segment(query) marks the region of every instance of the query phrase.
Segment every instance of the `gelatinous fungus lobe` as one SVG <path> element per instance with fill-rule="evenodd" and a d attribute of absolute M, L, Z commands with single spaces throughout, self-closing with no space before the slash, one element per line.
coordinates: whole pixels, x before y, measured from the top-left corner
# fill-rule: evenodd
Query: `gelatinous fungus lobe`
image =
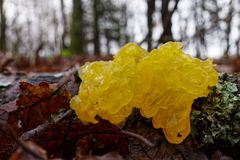
<path fill-rule="evenodd" d="M 211 60 L 202 61 L 192 57 L 181 50 L 182 44 L 175 42 L 169 42 L 152 51 L 148 53 L 140 47 L 133 43 L 129 43 L 122 48 L 112 61 L 100 61 L 86 64 L 80 68 L 80 75 L 82 82 L 79 89 L 79 93 L 71 101 L 71 107 L 74 109 L 80 120 L 87 122 L 98 123 L 94 116 L 98 115 L 107 120 L 115 124 L 119 124 L 125 121 L 132 111 L 134 107 L 139 108 L 142 116 L 148 118 L 152 118 L 152 123 L 155 128 L 162 128 L 167 140 L 172 143 L 181 143 L 190 132 L 190 118 L 191 106 L 195 98 L 208 96 L 208 87 L 213 86 L 217 83 L 218 77 Z"/>

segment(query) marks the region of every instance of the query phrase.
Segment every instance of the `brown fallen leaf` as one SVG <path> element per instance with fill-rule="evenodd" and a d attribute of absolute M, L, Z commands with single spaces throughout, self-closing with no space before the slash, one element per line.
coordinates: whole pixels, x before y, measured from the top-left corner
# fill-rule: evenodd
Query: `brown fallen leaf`
<path fill-rule="evenodd" d="M 14 100 L 2 105 L 1 108 L 2 112 L 6 112 L 4 113 L 6 118 L 6 120 L 5 118 L 7 124 L 8 123 L 16 133 L 18 135 L 22 134 L 23 130 L 19 125 L 19 118 L 18 114 L 19 116 L 17 109 L 18 107 L 16 105 L 16 101 Z"/>
<path fill-rule="evenodd" d="M 48 151 L 51 155 L 51 157 L 57 157 L 61 156 L 62 152 L 65 151 L 63 147 L 67 147 L 67 151 L 72 153 L 73 154 L 74 154 L 76 147 L 76 143 L 78 139 L 82 136 L 81 133 L 86 132 L 87 135 L 89 133 L 87 132 L 86 131 L 86 126 L 82 124 L 79 122 L 74 122 L 72 123 L 70 129 L 68 126 L 68 122 L 63 122 L 59 123 L 55 123 L 45 124 L 40 125 L 34 129 L 26 132 L 21 136 L 21 139 L 25 140 L 29 140 L 33 141 Z M 67 131 L 69 133 L 66 135 Z"/>
<path fill-rule="evenodd" d="M 23 134 L 23 133 L 36 127 L 41 124 L 42 124 L 51 119 L 51 114 L 57 111 L 62 108 L 68 108 L 69 106 L 70 95 L 64 85 L 62 85 L 59 87 L 53 87 L 48 84 L 44 82 L 37 85 L 33 85 L 29 83 L 25 82 L 20 82 L 20 93 L 19 98 L 17 102 L 14 100 L 1 106 L 0 112 L 1 118 L 0 122 L 8 124 L 15 133 L 17 137 Z M 8 158 L 16 148 L 14 140 L 6 136 L 6 134 L 1 131 L 0 134 L 0 159 L 8 159 Z"/>
<path fill-rule="evenodd" d="M 8 122 L 13 120 L 14 118 L 15 117 L 11 115 L 10 117 L 9 113 L 4 109 L 0 109 L 0 143 L 0 159 L 3 160 L 8 159 L 9 155 L 11 155 L 14 141 L 11 137 L 8 136 L 9 134 L 7 130 L 6 129 L 6 125 L 8 125 Z M 14 127 L 15 127 L 17 128 L 18 127 L 14 125 Z"/>
<path fill-rule="evenodd" d="M 101 119 L 100 123 L 96 124 L 90 124 L 86 126 L 85 132 L 86 134 L 83 133 L 78 139 L 75 159 L 78 160 L 123 160 L 128 154 L 129 153 L 128 148 L 128 138 L 129 136 L 121 132 L 121 129 L 117 127 L 109 122 Z M 81 131 L 80 133 L 77 134 L 81 134 Z"/>
<path fill-rule="evenodd" d="M 45 124 L 40 125 L 34 129 L 24 133 L 21 137 L 22 140 L 30 140 L 35 142 L 43 148 L 47 150 L 51 155 L 51 157 L 57 157 L 62 156 L 65 158 L 75 157 L 76 143 L 80 138 L 79 143 L 83 142 L 84 149 L 87 149 L 86 154 L 88 156 L 91 149 L 95 154 L 101 155 L 111 151 L 116 151 L 124 156 L 128 151 L 128 135 L 123 134 L 119 128 L 113 125 L 108 122 L 103 122 L 96 124 L 83 125 L 80 121 L 74 121 L 69 127 L 69 122 L 64 121 L 64 122 Z M 89 144 L 90 148 L 86 146 Z M 64 157 L 65 155 L 68 157 Z"/>
<path fill-rule="evenodd" d="M 129 137 L 130 136 L 122 132 L 122 130 L 118 127 L 112 124 L 108 121 L 102 119 L 98 119 L 100 123 L 96 124 L 88 125 L 88 130 L 92 132 L 94 134 L 91 134 L 87 135 L 88 139 L 88 143 L 89 143 L 91 147 L 90 148 L 94 154 L 101 155 L 105 153 L 113 151 L 117 151 L 120 155 L 125 156 L 129 153 L 128 147 L 129 141 L 128 139 Z"/>
<path fill-rule="evenodd" d="M 19 115 L 21 121 L 21 125 L 24 129 L 25 131 L 30 130 L 43 123 L 47 122 L 50 118 L 52 113 L 59 111 L 59 109 L 64 108 L 69 108 L 70 94 L 67 90 L 65 86 L 63 85 L 57 88 L 55 88 L 47 83 L 46 82 L 42 82 L 37 85 L 34 85 L 27 82 L 20 82 L 19 89 L 20 87 L 20 94 L 16 103 L 18 107 Z"/>

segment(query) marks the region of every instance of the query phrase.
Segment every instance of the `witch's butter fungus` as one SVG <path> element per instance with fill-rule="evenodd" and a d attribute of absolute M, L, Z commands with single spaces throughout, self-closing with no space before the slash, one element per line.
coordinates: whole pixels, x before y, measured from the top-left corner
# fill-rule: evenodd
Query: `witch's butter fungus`
<path fill-rule="evenodd" d="M 155 128 L 162 128 L 166 137 L 169 142 L 178 144 L 182 142 L 190 132 L 190 118 L 191 106 L 194 100 L 199 97 L 204 97 L 208 95 L 208 87 L 216 84 L 218 79 L 218 75 L 211 60 L 207 60 L 203 61 L 192 57 L 181 50 L 182 46 L 179 42 L 170 42 L 163 45 L 158 49 L 153 50 L 149 53 L 134 43 L 130 43 L 124 46 L 117 54 L 112 61 L 99 61 L 91 63 L 87 63 L 80 68 L 80 77 L 82 81 L 79 89 L 79 93 L 71 100 L 71 106 L 75 111 L 80 120 L 87 122 L 97 123 L 95 116 L 97 115 L 115 124 L 123 123 L 131 113 L 134 107 L 139 108 L 142 116 L 148 118 L 152 118 L 152 123 Z"/>

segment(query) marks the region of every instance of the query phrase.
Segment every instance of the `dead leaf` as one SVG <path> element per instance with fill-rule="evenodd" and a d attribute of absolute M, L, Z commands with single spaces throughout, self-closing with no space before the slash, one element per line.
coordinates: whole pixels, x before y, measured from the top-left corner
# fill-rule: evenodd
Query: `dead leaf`
<path fill-rule="evenodd" d="M 9 112 L 7 111 L 11 110 L 11 105 L 9 105 L 9 110 L 7 110 L 6 112 L 5 107 L 0 106 L 4 109 L 0 109 L 0 143 L 0 159 L 3 160 L 8 159 L 11 154 L 14 151 L 13 142 L 14 144 L 13 139 L 12 139 L 6 135 L 8 135 L 8 133 L 6 133 L 4 129 L 4 125 L 11 124 L 11 126 L 16 132 L 16 134 L 21 134 L 21 130 L 17 125 L 17 119 L 16 112 L 9 113 Z M 7 106 L 8 106 L 8 105 L 4 105 Z"/>
<path fill-rule="evenodd" d="M 47 121 L 49 121 L 51 114 L 58 111 L 62 108 L 69 108 L 70 94 L 66 89 L 65 86 L 60 86 L 59 88 L 55 88 L 47 83 L 46 82 L 42 82 L 38 85 L 34 85 L 27 82 L 20 82 L 19 89 L 20 87 L 20 94 L 16 103 L 18 107 L 21 124 L 25 131 L 26 130 L 30 130 Z"/>
<path fill-rule="evenodd" d="M 21 82 L 20 87 L 20 95 L 17 101 L 18 106 L 16 106 L 16 101 L 11 101 L 1 106 L 0 115 L 1 113 L 1 121 L 4 123 L 7 119 L 7 124 L 11 126 L 11 128 L 15 131 L 17 136 L 19 136 L 25 132 L 32 129 L 41 124 L 49 120 L 52 113 L 57 112 L 61 108 L 68 108 L 69 106 L 70 95 L 64 86 L 58 87 L 53 87 L 46 83 L 41 83 L 36 86 L 26 82 Z M 14 151 L 14 143 L 12 139 L 1 134 L 0 135 L 0 141 L 1 139 L 0 148 L 0 159 L 8 159 L 9 155 Z"/>
<path fill-rule="evenodd" d="M 51 157 L 59 157 L 62 153 L 64 150 L 64 146 L 66 147 L 67 145 L 67 150 L 68 152 L 72 152 L 72 157 L 74 156 L 76 147 L 76 143 L 79 138 L 85 133 L 88 134 L 86 125 L 84 125 L 80 122 L 78 121 L 72 123 L 70 129 L 68 126 L 68 122 L 53 123 L 40 125 L 36 128 L 32 130 L 26 132 L 22 134 L 21 139 L 24 140 L 28 140 L 33 141 L 45 149 L 50 153 L 51 153 Z M 66 137 L 66 135 L 67 131 L 68 133 Z"/>
<path fill-rule="evenodd" d="M 84 135 L 79 138 L 77 145 L 78 150 L 76 154 L 80 154 L 84 156 L 91 156 L 89 155 L 101 156 L 108 153 L 109 152 L 115 151 L 121 155 L 125 157 L 126 157 L 129 152 L 128 150 L 128 146 L 129 142 L 128 139 L 128 135 L 122 133 L 120 129 L 116 126 L 107 121 L 101 119 L 100 123 L 96 124 L 91 124 L 87 126 L 87 131 L 89 131 L 89 134 Z"/>
<path fill-rule="evenodd" d="M 5 136 L 1 134 L 0 135 L 0 142 L 1 140 L 0 147 L 0 159 L 3 160 L 8 160 L 10 155 L 11 155 L 13 151 L 12 147 L 13 149 L 12 143 L 13 145 L 13 140 L 9 138 L 8 138 Z"/>
<path fill-rule="evenodd" d="M 84 149 L 86 149 L 85 155 L 89 155 L 90 151 L 94 154 L 100 156 L 106 153 L 113 151 L 117 151 L 120 155 L 125 156 L 128 152 L 128 136 L 122 133 L 120 129 L 113 125 L 108 122 L 103 122 L 96 124 L 83 125 L 80 121 L 76 121 L 72 122 L 71 126 L 69 128 L 69 122 L 64 121 L 59 123 L 43 124 L 34 129 L 24 133 L 21 137 L 24 140 L 30 140 L 35 142 L 43 148 L 47 150 L 54 157 L 58 157 L 61 155 L 67 155 L 66 159 L 70 156 L 75 157 L 76 146 L 83 146 Z M 79 144 L 77 145 L 76 143 L 79 139 Z"/>

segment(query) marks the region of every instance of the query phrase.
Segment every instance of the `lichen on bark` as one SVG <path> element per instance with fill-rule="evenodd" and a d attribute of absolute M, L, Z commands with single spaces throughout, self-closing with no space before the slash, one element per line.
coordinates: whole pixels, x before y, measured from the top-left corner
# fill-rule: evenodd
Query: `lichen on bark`
<path fill-rule="evenodd" d="M 193 105 L 193 109 L 191 115 L 191 132 L 195 140 L 200 140 L 203 144 L 208 145 L 224 144 L 227 148 L 228 147 L 240 146 L 240 85 L 240 74 L 229 74 L 223 73 L 219 75 L 219 80 L 217 86 L 212 87 L 208 97 L 200 98 L 196 100 Z"/>

